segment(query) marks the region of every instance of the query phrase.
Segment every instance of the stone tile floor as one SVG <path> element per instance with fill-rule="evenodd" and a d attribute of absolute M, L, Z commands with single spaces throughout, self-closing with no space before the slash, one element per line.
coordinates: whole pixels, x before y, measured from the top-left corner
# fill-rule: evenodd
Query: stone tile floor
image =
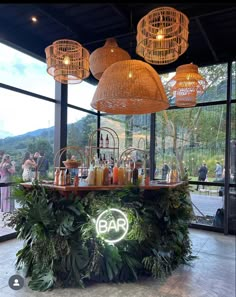
<path fill-rule="evenodd" d="M 16 259 L 15 254 L 22 245 L 22 241 L 13 239 L 0 243 L 0 297 L 51 297 L 55 296 L 60 297 L 68 297 L 72 296 L 85 297 L 236 297 L 235 292 L 235 267 L 236 269 L 235 255 L 236 237 L 232 235 L 225 235 L 213 232 L 193 229 L 190 229 L 190 234 L 193 245 L 193 254 L 197 256 L 190 266 L 183 265 L 177 268 L 165 281 L 155 280 L 151 278 L 142 279 L 135 283 L 109 284 L 95 284 L 91 285 L 85 289 L 74 288 L 68 289 L 55 289 L 51 291 L 43 292 L 35 292 L 28 288 L 26 279 L 23 289 L 16 291 L 12 290 L 8 285 L 8 280 L 11 275 L 15 274 L 14 265 Z"/>

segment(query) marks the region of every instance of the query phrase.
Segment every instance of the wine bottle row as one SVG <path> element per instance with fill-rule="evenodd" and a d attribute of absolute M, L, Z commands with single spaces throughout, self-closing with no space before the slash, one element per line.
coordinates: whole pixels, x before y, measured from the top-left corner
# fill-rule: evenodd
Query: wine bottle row
<path fill-rule="evenodd" d="M 99 143 L 100 148 L 106 147 L 104 148 L 109 148 L 109 137 L 107 133 L 105 140 L 105 144 L 104 142 L 103 135 L 101 132 L 100 137 L 100 145 Z"/>

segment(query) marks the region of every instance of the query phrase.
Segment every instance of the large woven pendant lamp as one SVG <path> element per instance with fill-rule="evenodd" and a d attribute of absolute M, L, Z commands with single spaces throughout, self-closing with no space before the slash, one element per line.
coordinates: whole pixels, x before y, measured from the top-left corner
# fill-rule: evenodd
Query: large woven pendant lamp
<path fill-rule="evenodd" d="M 137 30 L 136 41 L 137 41 L 136 52 L 139 56 L 143 57 L 145 61 L 151 64 L 162 65 L 171 63 L 177 60 L 179 56 L 183 54 L 187 50 L 188 46 L 188 36 L 189 32 L 188 29 L 189 21 L 186 15 L 179 11 L 173 8 L 169 7 L 161 7 L 152 10 L 140 20 L 137 26 Z"/>
<path fill-rule="evenodd" d="M 176 75 L 168 81 L 167 85 L 170 89 L 171 92 L 174 96 L 176 100 L 175 105 L 179 107 L 192 107 L 196 105 L 197 101 L 197 96 L 202 95 L 205 91 L 207 84 L 206 80 L 199 74 L 198 70 L 198 66 L 193 64 L 185 64 L 177 67 L 176 71 Z"/>
<path fill-rule="evenodd" d="M 45 49 L 47 66 L 47 72 L 57 81 L 64 84 L 76 84 L 82 82 L 82 80 L 86 78 L 90 75 L 89 68 L 89 54 L 88 50 L 84 48 L 81 44 L 75 41 L 66 39 L 56 41 Z"/>
<path fill-rule="evenodd" d="M 136 60 L 127 60 L 114 63 L 105 70 L 98 84 L 92 100 L 91 105 L 95 110 L 113 114 L 142 114 L 153 113 L 169 108 L 169 103 L 165 91 L 158 73 L 148 64 L 142 61 Z"/>
<path fill-rule="evenodd" d="M 115 39 L 116 38 L 107 38 L 107 39 L 103 47 L 101 47 L 92 52 L 90 56 L 90 68 L 91 72 L 98 81 L 101 77 L 106 68 L 107 68 L 112 64 L 119 61 L 132 59 L 131 58 L 128 52 L 119 47 Z"/>

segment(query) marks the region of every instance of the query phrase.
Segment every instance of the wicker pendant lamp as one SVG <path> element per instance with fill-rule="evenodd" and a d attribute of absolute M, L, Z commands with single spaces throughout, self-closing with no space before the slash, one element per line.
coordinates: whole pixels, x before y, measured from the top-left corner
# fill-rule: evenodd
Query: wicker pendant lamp
<path fill-rule="evenodd" d="M 173 8 L 169 7 L 161 7 L 151 11 L 140 20 L 137 26 L 137 30 L 136 41 L 137 41 L 136 52 L 139 56 L 143 57 L 145 61 L 151 64 L 160 65 L 168 64 L 173 62 L 177 60 L 179 56 L 183 54 L 187 50 L 188 46 L 188 36 L 189 32 L 188 29 L 189 21 L 186 15 L 179 11 Z"/>
<path fill-rule="evenodd" d="M 199 74 L 198 70 L 198 66 L 193 64 L 187 64 L 179 66 L 176 70 L 176 74 L 167 84 L 171 92 L 174 96 L 176 98 L 175 105 L 179 107 L 192 107 L 196 105 L 198 95 L 202 95 L 205 91 L 207 84 L 206 80 Z"/>
<path fill-rule="evenodd" d="M 53 42 L 53 44 L 49 46 L 45 49 L 47 66 L 47 72 L 57 81 L 64 84 L 75 84 L 80 83 L 84 79 L 88 77 L 90 73 L 89 70 L 89 52 L 84 48 L 83 48 L 81 44 L 77 42 L 72 40 L 63 39 Z"/>
<path fill-rule="evenodd" d="M 108 38 L 105 43 L 104 46 L 97 49 L 91 53 L 90 58 L 90 68 L 91 72 L 98 81 L 101 77 L 106 68 L 107 68 L 112 64 L 119 61 L 132 59 L 131 58 L 129 54 L 129 53 L 119 47 L 115 39 L 116 38 Z"/>
<path fill-rule="evenodd" d="M 169 103 L 165 91 L 160 78 L 156 71 L 148 64 L 142 61 L 136 60 L 126 60 L 114 63 L 105 70 L 98 84 L 91 103 L 91 106 L 99 111 L 115 114 L 144 114 L 157 112 L 169 108 Z"/>

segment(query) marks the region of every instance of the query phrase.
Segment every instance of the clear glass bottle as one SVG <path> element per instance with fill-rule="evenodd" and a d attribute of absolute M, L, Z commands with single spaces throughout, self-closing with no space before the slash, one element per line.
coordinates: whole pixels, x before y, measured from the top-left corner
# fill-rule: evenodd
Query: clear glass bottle
<path fill-rule="evenodd" d="M 95 184 L 95 172 L 92 164 L 90 164 L 90 166 L 88 176 L 88 185 L 90 186 L 94 186 Z"/>

